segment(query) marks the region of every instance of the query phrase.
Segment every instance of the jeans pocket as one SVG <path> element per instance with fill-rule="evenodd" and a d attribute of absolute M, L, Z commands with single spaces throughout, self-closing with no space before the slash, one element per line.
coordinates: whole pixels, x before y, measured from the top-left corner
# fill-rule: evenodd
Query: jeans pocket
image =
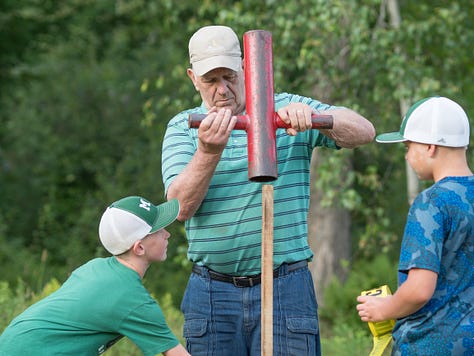
<path fill-rule="evenodd" d="M 208 337 L 206 336 L 207 330 L 207 319 L 189 319 L 185 321 L 183 327 L 183 335 L 186 340 L 186 347 L 188 351 L 193 355 L 209 355 L 209 350 Z"/>
<path fill-rule="evenodd" d="M 206 333 L 207 327 L 207 320 L 205 319 L 191 319 L 185 321 L 183 327 L 183 334 L 185 338 L 201 337 Z"/>
<path fill-rule="evenodd" d="M 300 333 L 318 334 L 319 330 L 319 327 L 317 318 L 311 317 L 300 317 L 298 318 L 288 318 L 287 323 L 288 328 L 291 332 Z"/>
<path fill-rule="evenodd" d="M 318 354 L 319 342 L 318 344 L 319 330 L 318 318 L 313 317 L 296 317 L 287 319 L 287 327 L 289 332 L 288 339 L 288 355 L 314 355 Z"/>

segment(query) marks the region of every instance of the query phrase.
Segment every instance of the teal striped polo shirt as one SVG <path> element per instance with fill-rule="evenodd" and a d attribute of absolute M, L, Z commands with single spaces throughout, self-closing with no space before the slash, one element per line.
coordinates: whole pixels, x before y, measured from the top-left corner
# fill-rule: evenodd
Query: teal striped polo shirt
<path fill-rule="evenodd" d="M 307 231 L 307 219 L 310 195 L 310 162 L 313 148 L 319 146 L 337 149 L 335 142 L 323 135 L 317 130 L 309 130 L 294 136 L 287 135 L 285 129 L 277 129 L 276 136 L 277 147 L 278 177 L 275 181 L 266 183 L 248 181 L 247 133 L 238 129 L 232 132 L 211 180 L 207 195 L 193 217 L 184 222 L 188 241 L 188 258 L 193 262 L 221 273 L 243 276 L 261 273 L 262 201 L 262 184 L 271 184 L 274 188 L 274 256 L 273 261 L 275 269 L 284 262 L 289 263 L 312 258 L 313 254 L 308 244 Z M 163 181 L 166 191 L 177 175 L 184 169 L 195 153 L 198 143 L 198 130 L 188 128 L 188 118 L 191 113 L 207 113 L 207 108 L 203 104 L 199 107 L 183 111 L 170 120 L 164 137 L 162 153 L 162 165 Z M 302 102 L 319 111 L 336 108 L 310 98 L 286 93 L 275 94 L 275 111 L 293 102 Z"/>

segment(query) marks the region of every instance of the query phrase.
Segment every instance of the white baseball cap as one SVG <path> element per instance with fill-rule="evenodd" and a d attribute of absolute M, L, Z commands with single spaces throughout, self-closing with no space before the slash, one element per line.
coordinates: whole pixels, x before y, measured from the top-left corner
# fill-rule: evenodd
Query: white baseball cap
<path fill-rule="evenodd" d="M 193 34 L 189 41 L 189 57 L 192 68 L 196 75 L 201 76 L 210 71 L 216 68 L 228 68 L 237 72 L 242 70 L 242 62 L 240 45 L 238 37 L 232 29 L 226 26 L 206 26 L 201 28 Z"/>
<path fill-rule="evenodd" d="M 102 215 L 99 225 L 99 237 L 102 244 L 108 252 L 114 255 L 118 255 L 130 249 L 135 242 L 171 224 L 177 217 L 179 213 L 179 203 L 177 199 L 171 200 L 156 206 L 146 199 L 138 196 L 130 196 L 121 199 L 111 204 Z"/>
<path fill-rule="evenodd" d="M 469 121 L 465 112 L 461 106 L 455 102 L 445 97 L 429 97 L 416 102 L 408 111 L 404 117 L 399 131 L 381 134 L 376 137 L 376 141 L 380 143 L 389 143 L 410 141 L 427 144 L 432 144 L 449 147 L 465 147 L 469 145 L 470 133 Z"/>

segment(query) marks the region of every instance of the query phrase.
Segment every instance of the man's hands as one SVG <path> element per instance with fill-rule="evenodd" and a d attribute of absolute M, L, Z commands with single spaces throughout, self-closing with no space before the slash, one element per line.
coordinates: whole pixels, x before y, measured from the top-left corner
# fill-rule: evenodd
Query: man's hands
<path fill-rule="evenodd" d="M 201 204 L 208 190 L 211 179 L 218 164 L 231 132 L 237 121 L 237 117 L 231 115 L 231 110 L 222 108 L 218 111 L 214 106 L 200 124 L 198 132 L 198 148 L 191 160 L 168 188 L 167 196 L 168 200 L 174 198 L 178 199 L 180 203 L 180 212 L 178 218 L 179 222 L 187 220 L 193 216 Z"/>
<path fill-rule="evenodd" d="M 212 107 L 209 111 L 205 119 L 203 119 L 199 127 L 198 135 L 199 139 L 199 145 L 198 149 L 207 154 L 220 155 L 226 146 L 228 139 L 237 121 L 237 117 L 232 115 L 231 109 L 223 109 L 217 110 L 217 107 Z"/>
<path fill-rule="evenodd" d="M 330 110 L 321 112 L 316 111 L 308 105 L 301 103 L 290 103 L 289 105 L 278 110 L 278 114 L 283 122 L 292 126 L 286 130 L 288 134 L 293 136 L 300 132 L 305 131 L 312 128 L 312 114 L 316 114 L 329 115 L 333 117 L 333 124 L 331 129 L 318 129 L 322 134 L 335 141 L 339 147 L 348 148 L 354 148 L 372 141 L 375 136 L 375 129 L 373 124 L 359 114 L 347 108 L 334 108 Z"/>
<path fill-rule="evenodd" d="M 298 134 L 298 132 L 303 132 L 307 130 L 312 128 L 312 121 L 311 117 L 313 113 L 318 114 L 310 106 L 302 103 L 290 103 L 290 104 L 278 110 L 277 113 L 282 120 L 283 121 L 292 126 L 286 130 L 288 135 L 294 136 Z"/>

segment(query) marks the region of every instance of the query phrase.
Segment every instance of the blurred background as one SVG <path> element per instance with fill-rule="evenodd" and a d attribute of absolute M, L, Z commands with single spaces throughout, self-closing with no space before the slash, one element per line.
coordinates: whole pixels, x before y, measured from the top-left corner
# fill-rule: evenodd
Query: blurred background
<path fill-rule="evenodd" d="M 437 1 L 367 0 L 289 0 L 236 1 L 108 0 L 2 0 L 0 8 L 0 333 L 12 318 L 34 302 L 58 288 L 72 270 L 92 258 L 108 255 L 98 241 L 97 229 L 100 216 L 108 204 L 126 195 L 142 195 L 158 203 L 165 199 L 161 177 L 161 145 L 167 122 L 182 109 L 200 105 L 200 99 L 185 72 L 188 65 L 188 39 L 197 28 L 210 24 L 224 24 L 233 28 L 241 39 L 245 31 L 263 29 L 272 32 L 275 91 L 295 92 L 331 104 L 351 107 L 373 122 L 378 133 L 398 130 L 403 114 L 416 100 L 433 95 L 447 96 L 463 106 L 473 124 L 474 100 L 472 53 L 474 42 L 474 8 L 470 0 Z M 375 142 L 356 149 L 331 152 L 320 150 L 314 153 L 312 172 L 312 197 L 309 218 L 309 240 L 315 254 L 311 267 L 319 303 L 324 355 L 368 355 L 373 341 L 367 325 L 361 322 L 355 310 L 355 299 L 361 292 L 387 283 L 395 292 L 398 255 L 406 214 L 413 196 L 433 182 L 419 182 L 404 162 L 404 145 L 379 145 Z M 182 223 L 173 223 L 167 262 L 150 267 L 144 282 L 160 303 L 175 333 L 181 337 L 182 317 L 179 306 L 191 267 L 186 258 L 186 239 Z M 127 340 L 120 341 L 107 355 L 140 355 L 139 351 Z M 471 147 L 468 156 L 472 168 L 474 161 Z"/>

